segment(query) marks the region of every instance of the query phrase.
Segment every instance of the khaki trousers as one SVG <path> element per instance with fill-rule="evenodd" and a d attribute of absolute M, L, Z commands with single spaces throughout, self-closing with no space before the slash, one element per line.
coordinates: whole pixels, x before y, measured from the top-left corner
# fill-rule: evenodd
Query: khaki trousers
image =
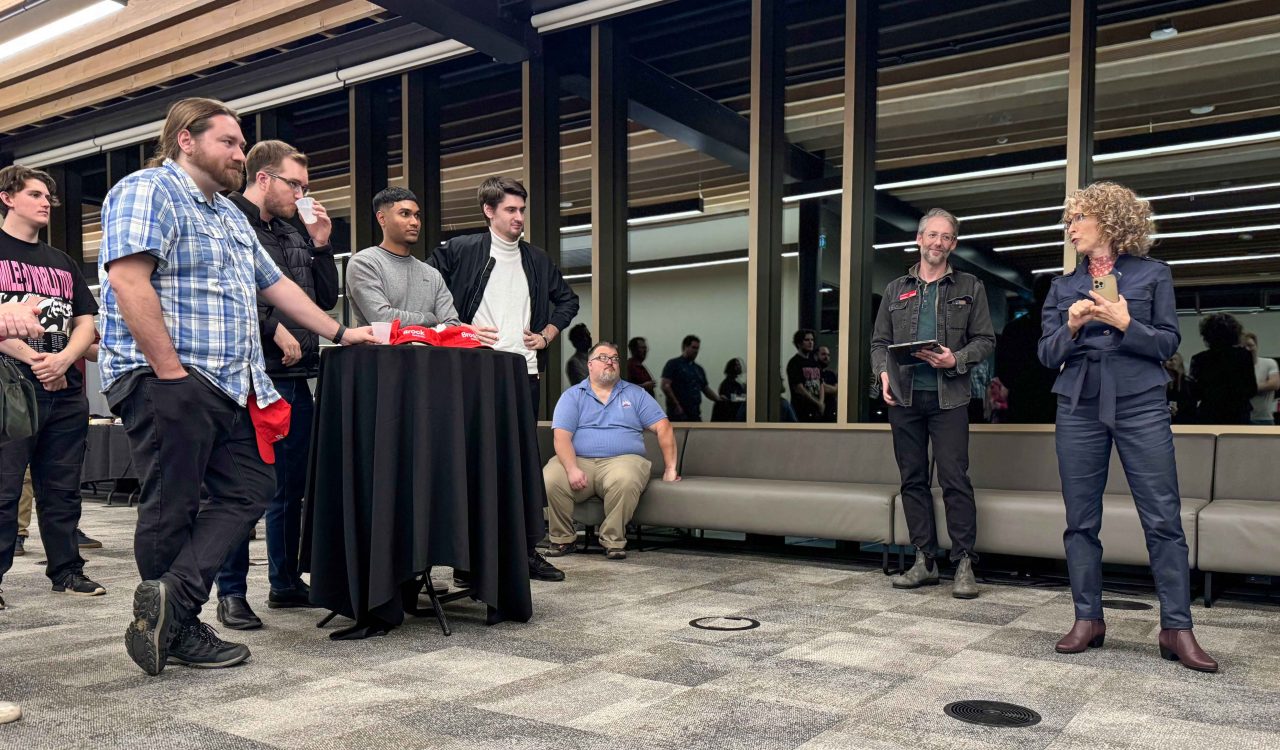
<path fill-rule="evenodd" d="M 549 538 L 552 543 L 569 543 L 576 540 L 573 513 L 575 504 L 596 497 L 603 499 L 605 518 L 600 527 L 599 543 L 607 549 L 624 549 L 626 544 L 626 526 L 632 517 L 641 494 L 650 478 L 651 462 L 642 456 L 630 454 L 609 458 L 577 458 L 577 464 L 586 476 L 587 484 L 582 490 L 573 490 L 570 486 L 567 474 L 558 458 L 553 457 L 544 468 L 544 480 L 548 502 Z"/>
<path fill-rule="evenodd" d="M 17 537 L 28 537 L 28 529 L 31 518 L 33 506 L 33 495 L 31 474 L 29 467 L 24 477 L 19 504 Z"/>

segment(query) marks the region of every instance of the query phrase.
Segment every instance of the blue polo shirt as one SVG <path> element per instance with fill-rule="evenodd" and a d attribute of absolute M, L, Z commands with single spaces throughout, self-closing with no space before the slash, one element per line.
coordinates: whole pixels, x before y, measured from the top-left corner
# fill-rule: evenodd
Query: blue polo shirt
<path fill-rule="evenodd" d="M 642 432 L 666 417 L 656 400 L 640 387 L 624 380 L 617 381 L 606 403 L 599 401 L 588 379 L 571 387 L 563 393 L 556 405 L 553 416 L 553 429 L 561 429 L 572 433 L 575 453 L 583 458 L 607 458 L 627 454 L 646 455 Z"/>

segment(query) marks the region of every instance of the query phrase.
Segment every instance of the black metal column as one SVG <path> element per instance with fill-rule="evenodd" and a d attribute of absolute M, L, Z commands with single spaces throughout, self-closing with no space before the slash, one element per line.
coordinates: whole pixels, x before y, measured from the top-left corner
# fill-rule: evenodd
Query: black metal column
<path fill-rule="evenodd" d="M 842 423 L 865 421 L 870 417 L 867 395 L 871 377 L 870 341 L 875 312 L 872 308 L 872 296 L 880 291 L 872 287 L 876 207 L 875 188 L 876 87 L 877 77 L 877 33 L 874 16 L 876 0 L 846 0 L 845 111 L 844 116 L 840 251 L 841 258 L 839 375 L 844 385 L 839 389 L 838 421 Z"/>
<path fill-rule="evenodd" d="M 83 264 L 84 260 L 83 237 L 83 203 L 82 178 L 79 164 L 72 162 L 49 166 L 46 170 L 56 182 L 56 197 L 61 204 L 51 209 L 48 230 L 49 244 L 65 252 L 78 263 Z"/>
<path fill-rule="evenodd" d="M 267 140 L 280 140 L 292 144 L 295 137 L 295 132 L 291 117 L 277 109 L 261 111 L 256 114 L 256 139 L 255 143 Z"/>
<path fill-rule="evenodd" d="M 352 250 L 357 251 L 375 245 L 380 236 L 372 208 L 373 196 L 388 185 L 388 130 L 389 100 L 385 82 L 375 81 L 367 84 L 359 84 L 349 89 L 349 150 L 350 162 Z"/>
<path fill-rule="evenodd" d="M 560 263 L 560 159 L 559 105 L 560 91 L 558 72 L 546 55 L 539 54 L 522 63 L 523 127 L 523 150 L 525 186 L 529 193 L 525 233 L 527 241 L 545 251 L 554 263 Z M 549 416 L 563 385 L 563 374 L 560 367 L 563 337 L 558 337 L 551 343 L 548 360 L 553 364 L 544 375 L 543 390 L 544 406 L 539 412 Z"/>
<path fill-rule="evenodd" d="M 782 210 L 783 180 L 787 150 L 784 123 L 785 85 L 785 0 L 752 0 L 750 110 L 748 312 L 748 381 L 747 422 L 778 421 L 780 416 L 782 350 L 781 345 Z"/>
<path fill-rule="evenodd" d="M 822 232 L 821 221 L 821 199 L 812 199 L 799 202 L 798 207 L 799 216 L 798 259 L 798 328 L 820 330 L 822 301 L 820 292 L 822 270 L 819 244 Z"/>
<path fill-rule="evenodd" d="M 591 39 L 592 185 L 592 298 L 593 318 L 592 333 L 596 340 L 610 340 L 625 348 L 628 319 L 628 245 L 627 222 L 628 185 L 626 44 L 613 21 L 607 21 L 593 26 Z"/>
<path fill-rule="evenodd" d="M 107 186 L 108 190 L 129 174 L 141 168 L 142 160 L 141 150 L 136 146 L 128 146 L 107 153 Z"/>
<path fill-rule="evenodd" d="M 402 137 L 402 167 L 408 188 L 418 197 L 423 217 L 423 223 L 419 246 L 414 249 L 415 255 L 425 258 L 440 244 L 442 225 L 442 189 L 440 145 L 441 105 L 438 77 L 431 69 L 419 69 L 402 75 L 401 117 Z"/>

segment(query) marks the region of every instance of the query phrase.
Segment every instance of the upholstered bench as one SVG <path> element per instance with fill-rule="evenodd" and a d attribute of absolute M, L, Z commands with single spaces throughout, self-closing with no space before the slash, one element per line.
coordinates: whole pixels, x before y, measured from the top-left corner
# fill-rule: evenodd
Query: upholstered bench
<path fill-rule="evenodd" d="M 1066 525 L 1053 432 L 998 432 L 976 431 L 970 434 L 970 472 L 977 509 L 977 552 L 1057 559 L 1065 559 L 1062 536 Z M 1103 562 L 1132 565 L 1150 564 L 1142 529 L 1119 458 L 1113 451 L 1103 503 L 1101 540 L 1104 548 Z M 1197 564 L 1198 515 L 1209 502 L 1213 483 L 1215 439 L 1213 435 L 1175 435 L 1174 440 L 1182 503 L 1181 518 L 1187 538 L 1191 567 Z M 933 502 L 940 546 L 950 548 L 941 490 L 935 487 Z M 895 544 L 911 544 L 900 500 L 895 503 Z"/>

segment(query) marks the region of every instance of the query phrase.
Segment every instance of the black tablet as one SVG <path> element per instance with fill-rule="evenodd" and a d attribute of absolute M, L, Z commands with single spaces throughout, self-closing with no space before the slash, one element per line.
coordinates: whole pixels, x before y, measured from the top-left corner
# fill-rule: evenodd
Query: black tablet
<path fill-rule="evenodd" d="M 887 348 L 893 355 L 898 365 L 911 365 L 922 364 L 924 361 L 912 356 L 915 352 L 927 349 L 937 351 L 941 350 L 940 342 L 935 339 L 891 345 Z"/>

